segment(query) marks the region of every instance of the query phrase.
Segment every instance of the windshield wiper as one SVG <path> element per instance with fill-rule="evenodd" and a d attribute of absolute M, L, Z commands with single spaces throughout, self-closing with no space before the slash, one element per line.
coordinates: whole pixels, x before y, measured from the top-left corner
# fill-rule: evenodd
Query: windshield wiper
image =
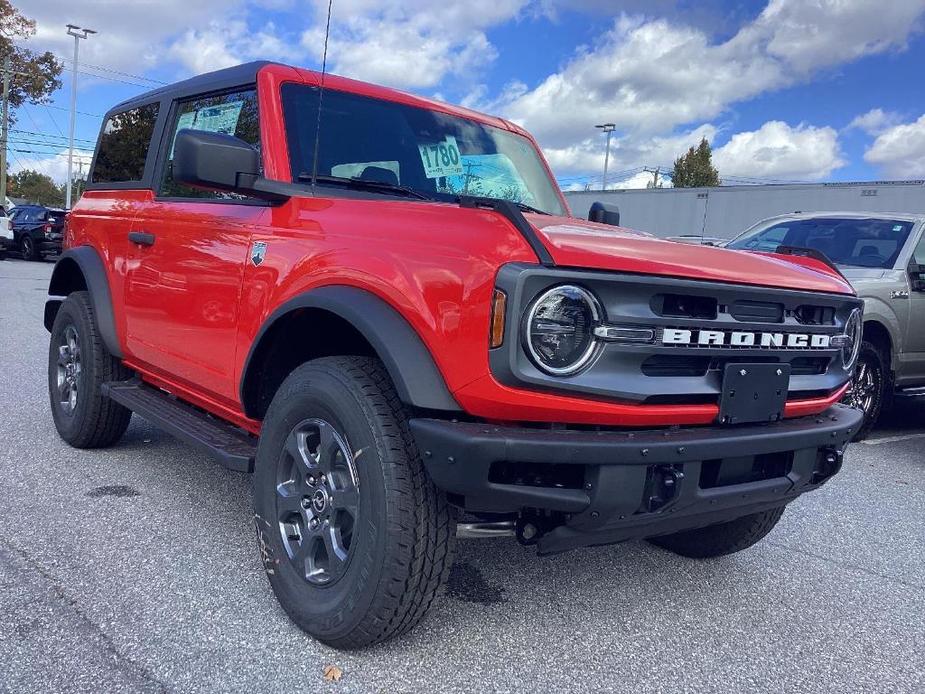
<path fill-rule="evenodd" d="M 315 180 L 321 184 L 339 185 L 344 187 L 405 196 L 425 200 L 433 200 L 435 199 L 410 187 L 397 184 L 354 177 L 343 177 L 327 175 L 316 175 Z M 313 177 L 309 172 L 302 172 L 297 177 L 298 182 L 311 182 Z"/>
<path fill-rule="evenodd" d="M 491 206 L 493 202 L 501 201 L 510 203 L 516 206 L 522 211 L 545 215 L 552 214 L 524 203 L 503 198 L 496 198 L 489 196 L 457 195 L 456 202 L 461 203 L 465 201 L 471 203 L 479 203 Z"/>

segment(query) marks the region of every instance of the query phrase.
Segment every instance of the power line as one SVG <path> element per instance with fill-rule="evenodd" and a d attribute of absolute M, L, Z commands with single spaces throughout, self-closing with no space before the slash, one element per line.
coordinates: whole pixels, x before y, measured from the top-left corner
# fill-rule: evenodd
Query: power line
<path fill-rule="evenodd" d="M 31 136 L 35 136 L 58 140 L 67 140 L 67 137 L 63 135 L 56 135 L 49 133 L 33 131 L 16 128 L 10 128 L 10 132 L 20 133 Z M 86 138 L 75 138 L 75 141 L 79 141 L 94 145 L 97 141 Z"/>
<path fill-rule="evenodd" d="M 104 79 L 124 84 L 149 89 L 159 86 L 165 85 L 166 83 L 136 75 L 132 75 L 102 68 L 98 68 L 104 72 L 89 72 L 79 68 L 76 72 L 80 75 Z M 142 82 L 133 81 L 105 74 L 106 72 L 127 75 L 136 80 L 145 80 Z M 73 64 L 73 60 L 66 59 L 60 56 L 55 57 L 66 63 Z M 98 67 L 88 65 L 81 63 L 80 68 L 93 68 Z"/>
<path fill-rule="evenodd" d="M 139 75 L 117 70 L 103 66 L 84 63 L 82 61 L 81 66 L 92 69 L 108 73 L 139 80 L 146 81 L 163 86 L 167 85 L 169 83 Z M 60 56 L 55 56 L 64 62 L 72 62 L 71 59 Z"/>
<path fill-rule="evenodd" d="M 75 112 L 79 115 L 102 119 L 104 114 L 99 114 L 84 112 L 79 110 Z M 52 104 L 43 104 L 46 108 L 58 110 L 63 111 L 69 111 L 70 109 Z"/>

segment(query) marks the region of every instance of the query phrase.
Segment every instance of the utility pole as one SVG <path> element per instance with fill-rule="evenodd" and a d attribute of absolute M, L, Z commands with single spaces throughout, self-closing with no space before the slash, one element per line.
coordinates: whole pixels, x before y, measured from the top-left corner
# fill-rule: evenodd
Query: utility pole
<path fill-rule="evenodd" d="M 3 71 L 2 114 L 2 150 L 0 150 L 0 204 L 5 210 L 7 195 L 7 158 L 9 123 L 9 96 L 11 72 L 11 64 L 9 54 L 4 58 Z"/>
<path fill-rule="evenodd" d="M 658 188 L 660 172 L 660 167 L 656 167 L 655 169 L 651 169 L 644 166 L 643 171 L 654 174 L 654 178 L 652 188 Z"/>
<path fill-rule="evenodd" d="M 602 130 L 606 135 L 606 144 L 603 177 L 601 191 L 606 190 L 609 161 L 609 156 L 611 139 L 611 135 L 615 128 L 615 124 L 611 123 L 607 123 L 603 124 L 595 125 L 595 127 Z"/>
<path fill-rule="evenodd" d="M 79 40 L 87 39 L 89 35 L 97 33 L 95 30 L 67 24 L 67 34 L 74 37 L 74 56 L 72 66 L 71 102 L 69 132 L 68 162 L 67 169 L 66 196 L 65 209 L 70 210 L 72 199 L 72 180 L 74 143 L 76 119 L 77 79 L 78 74 Z"/>

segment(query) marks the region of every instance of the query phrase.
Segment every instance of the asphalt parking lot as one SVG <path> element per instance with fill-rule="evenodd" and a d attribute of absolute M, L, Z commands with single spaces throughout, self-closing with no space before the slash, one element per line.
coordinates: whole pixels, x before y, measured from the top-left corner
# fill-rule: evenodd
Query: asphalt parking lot
<path fill-rule="evenodd" d="M 45 379 L 47 335 L 40 321 L 52 263 L 0 262 L 0 508 L 0 691 L 525 691 L 662 691 L 913 692 L 925 689 L 925 400 L 904 397 L 871 441 L 852 447 L 843 472 L 823 489 L 796 501 L 767 540 L 740 554 L 708 562 L 683 559 L 644 544 L 629 544 L 542 558 L 511 540 L 462 541 L 450 586 L 426 621 L 408 637 L 364 652 L 341 653 L 319 645 L 290 624 L 272 596 L 258 560 L 251 521 L 249 477 L 224 470 L 136 417 L 121 443 L 109 450 L 75 451 L 59 441 L 48 413 Z M 343 669 L 339 683 L 325 682 L 322 672 L 329 663 Z"/>

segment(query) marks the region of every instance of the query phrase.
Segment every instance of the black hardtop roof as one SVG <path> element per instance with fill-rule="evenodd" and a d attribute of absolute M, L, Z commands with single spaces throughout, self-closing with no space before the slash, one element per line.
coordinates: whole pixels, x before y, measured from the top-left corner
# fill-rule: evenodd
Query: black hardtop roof
<path fill-rule="evenodd" d="M 161 101 L 166 98 L 171 99 L 182 98 L 205 92 L 216 91 L 240 85 L 256 82 L 257 73 L 265 66 L 275 64 L 271 61 L 255 61 L 203 74 L 149 91 L 122 102 L 107 111 L 107 116 L 135 107 Z"/>

